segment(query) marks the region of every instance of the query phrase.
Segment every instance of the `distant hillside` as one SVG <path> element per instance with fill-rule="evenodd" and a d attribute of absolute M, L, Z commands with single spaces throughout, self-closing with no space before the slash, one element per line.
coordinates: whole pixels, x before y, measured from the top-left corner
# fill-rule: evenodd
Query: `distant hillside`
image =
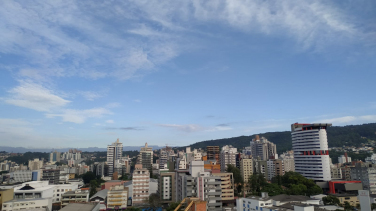
<path fill-rule="evenodd" d="M 376 123 L 369 123 L 371 124 L 356 125 L 330 127 L 327 129 L 328 137 L 328 141 L 329 147 L 336 147 L 345 145 L 348 146 L 360 146 L 360 144 L 368 141 L 368 139 L 372 140 L 376 140 Z M 215 146 L 217 145 L 221 147 L 225 145 L 231 145 L 239 149 L 250 145 L 250 142 L 257 134 L 249 136 L 243 136 L 213 140 L 198 142 L 189 146 L 193 148 L 206 148 L 206 146 Z M 285 131 L 283 132 L 270 132 L 258 134 L 265 137 L 270 141 L 276 144 L 278 153 L 281 153 L 292 148 L 291 134 L 290 131 Z M 177 149 L 184 149 L 182 147 Z"/>

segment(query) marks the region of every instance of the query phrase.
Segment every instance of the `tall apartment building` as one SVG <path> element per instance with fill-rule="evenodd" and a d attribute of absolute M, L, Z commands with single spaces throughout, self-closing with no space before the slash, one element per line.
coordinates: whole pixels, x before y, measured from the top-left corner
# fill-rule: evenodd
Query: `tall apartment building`
<path fill-rule="evenodd" d="M 268 168 L 268 161 L 264 160 L 255 160 L 254 163 L 254 168 L 255 172 L 259 173 L 257 174 L 262 174 L 266 180 L 267 178 L 268 180 L 269 175 Z"/>
<path fill-rule="evenodd" d="M 276 175 L 283 176 L 285 173 L 284 168 L 284 164 L 282 160 L 277 159 L 275 160 L 268 160 L 267 163 L 267 177 L 266 179 L 270 181 L 273 177 L 278 176 Z"/>
<path fill-rule="evenodd" d="M 217 177 L 217 176 L 221 177 L 221 192 L 222 190 L 221 196 L 222 200 L 234 200 L 234 189 L 235 187 L 234 182 L 233 173 L 212 173 L 213 176 Z"/>
<path fill-rule="evenodd" d="M 257 134 L 255 138 L 250 143 L 252 151 L 252 156 L 253 158 L 257 158 L 261 160 L 276 159 L 278 158 L 276 147 L 277 146 L 273 143 L 269 141 L 264 137 L 259 138 L 259 137 Z"/>
<path fill-rule="evenodd" d="M 280 160 L 282 160 L 284 169 L 284 172 L 288 172 L 290 171 L 294 172 L 295 171 L 295 167 L 293 151 L 289 151 L 289 152 L 284 153 L 280 156 L 279 157 Z"/>
<path fill-rule="evenodd" d="M 219 154 L 220 156 L 220 151 L 219 146 L 207 146 L 207 160 L 215 160 L 213 159 L 217 160 L 218 163 L 220 163 L 220 159 Z"/>
<path fill-rule="evenodd" d="M 121 159 L 123 150 L 123 146 L 122 143 L 119 142 L 119 139 L 117 139 L 117 141 L 107 146 L 107 158 L 108 172 L 108 176 L 113 176 L 115 165 L 116 160 Z"/>
<path fill-rule="evenodd" d="M 116 209 L 118 210 L 127 208 L 128 199 L 129 195 L 129 189 L 128 187 L 124 187 L 124 185 L 115 185 L 117 186 L 110 187 L 110 189 L 107 193 L 107 209 L 111 209 L 115 210 Z"/>
<path fill-rule="evenodd" d="M 376 164 L 364 163 L 359 163 L 355 164 L 355 167 L 351 167 L 351 179 L 361 181 L 363 185 L 363 189 L 365 190 L 369 190 L 370 194 L 376 194 Z"/>
<path fill-rule="evenodd" d="M 250 176 L 253 175 L 253 170 L 254 168 L 253 163 L 253 159 L 249 158 L 244 158 L 240 160 L 240 169 L 241 175 L 245 183 L 247 183 Z"/>
<path fill-rule="evenodd" d="M 29 170 L 38 170 L 43 167 L 43 161 L 38 159 L 33 159 L 35 160 L 29 160 L 28 165 Z"/>
<path fill-rule="evenodd" d="M 316 181 L 330 181 L 331 177 L 329 156 L 327 136 L 326 128 L 333 124 L 322 123 L 306 124 L 302 124 L 296 123 L 291 125 L 292 145 L 294 153 L 295 171 L 299 173 L 308 179 L 312 179 Z"/>
<path fill-rule="evenodd" d="M 221 186 L 222 182 L 222 178 L 219 176 L 214 176 L 207 172 L 200 172 L 197 176 L 189 175 L 185 175 L 183 179 L 185 185 L 183 187 L 183 198 L 190 197 L 196 197 L 203 201 L 207 201 L 207 206 L 206 210 L 222 211 L 222 190 Z"/>
<path fill-rule="evenodd" d="M 161 172 L 159 177 L 158 184 L 158 193 L 160 197 L 162 203 L 167 203 L 176 202 L 176 183 L 175 179 L 176 173 L 174 172 Z"/>
<path fill-rule="evenodd" d="M 226 172 L 227 166 L 229 164 L 236 166 L 236 162 L 237 148 L 232 147 L 231 145 L 227 145 L 222 147 L 222 151 L 220 153 L 220 158 L 221 172 Z"/>
<path fill-rule="evenodd" d="M 144 168 L 141 164 L 136 164 L 135 169 L 133 172 L 132 179 L 132 191 L 133 195 L 132 199 L 133 199 L 132 203 L 135 204 L 139 204 L 143 203 L 144 200 L 148 199 L 149 195 L 149 184 L 150 180 L 149 178 L 150 174 L 148 169 Z"/>
<path fill-rule="evenodd" d="M 49 161 L 52 162 L 60 162 L 60 152 L 55 151 L 50 153 Z"/>
<path fill-rule="evenodd" d="M 153 168 L 152 167 L 153 161 L 153 152 L 152 147 L 148 147 L 148 145 L 149 144 L 145 143 L 145 146 L 141 148 L 140 152 L 138 156 L 138 163 L 141 164 L 142 164 L 142 168 L 149 169 Z"/>

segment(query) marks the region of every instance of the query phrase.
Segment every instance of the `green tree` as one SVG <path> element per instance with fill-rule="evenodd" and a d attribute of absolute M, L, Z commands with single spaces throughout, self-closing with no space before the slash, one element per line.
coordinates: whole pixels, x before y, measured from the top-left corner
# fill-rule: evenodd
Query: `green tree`
<path fill-rule="evenodd" d="M 248 188 L 250 193 L 254 195 L 261 195 L 261 188 L 263 187 L 268 183 L 262 174 L 254 173 L 255 174 L 251 175 L 248 181 Z"/>
<path fill-rule="evenodd" d="M 336 196 L 330 195 L 327 196 L 322 198 L 323 203 L 326 205 L 339 205 L 340 203 L 340 201 Z"/>
<path fill-rule="evenodd" d="M 241 192 L 244 185 L 244 181 L 241 175 L 241 173 L 239 169 L 236 166 L 229 164 L 227 166 L 227 172 L 232 173 L 233 173 L 234 183 L 234 189 L 236 190 L 236 194 L 237 196 Z"/>
<path fill-rule="evenodd" d="M 372 203 L 371 206 L 372 211 L 373 210 L 376 209 L 376 203 Z"/>
<path fill-rule="evenodd" d="M 87 172 L 86 173 L 82 175 L 83 182 L 86 184 L 90 183 L 91 180 L 96 180 L 97 177 L 96 176 L 93 172 L 89 171 Z"/>
<path fill-rule="evenodd" d="M 284 191 L 280 185 L 273 183 L 269 184 L 268 182 L 261 190 L 263 192 L 267 192 L 269 196 L 273 196 L 281 194 L 285 193 L 284 192 Z"/>
<path fill-rule="evenodd" d="M 161 202 L 160 198 L 158 194 L 152 193 L 154 194 L 150 194 L 148 199 L 145 201 L 148 205 L 148 208 L 147 208 L 143 210 L 150 211 L 156 211 L 161 208 Z"/>
<path fill-rule="evenodd" d="M 347 211 L 353 210 L 353 206 L 351 206 L 349 202 L 345 201 L 344 204 L 344 210 Z"/>
<path fill-rule="evenodd" d="M 96 192 L 97 194 L 97 190 L 96 189 L 98 186 L 97 180 L 91 180 L 90 183 L 90 190 L 89 197 L 92 197 Z"/>
<path fill-rule="evenodd" d="M 169 204 L 166 210 L 167 211 L 173 211 L 179 206 L 180 202 L 173 202 Z"/>

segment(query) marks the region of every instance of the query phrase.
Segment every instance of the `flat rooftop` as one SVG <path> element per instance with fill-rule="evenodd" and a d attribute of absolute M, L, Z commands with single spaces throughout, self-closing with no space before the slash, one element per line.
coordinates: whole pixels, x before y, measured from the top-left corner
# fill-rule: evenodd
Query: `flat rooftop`
<path fill-rule="evenodd" d="M 99 204 L 97 203 L 71 203 L 69 204 L 60 210 L 61 211 L 91 211 Z"/>

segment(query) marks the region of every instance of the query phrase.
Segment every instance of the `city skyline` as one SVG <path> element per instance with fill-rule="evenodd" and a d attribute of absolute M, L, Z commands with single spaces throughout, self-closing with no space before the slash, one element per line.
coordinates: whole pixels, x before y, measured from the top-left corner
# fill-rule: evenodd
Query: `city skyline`
<path fill-rule="evenodd" d="M 184 146 L 201 141 L 278 131 L 289 131 L 291 123 L 318 122 L 331 123 L 335 126 L 376 122 L 376 100 L 372 98 L 372 90 L 376 89 L 375 33 L 376 2 L 370 1 L 353 2 L 295 1 L 274 2 L 268 1 L 232 2 L 147 2 L 143 1 L 107 3 L 66 1 L 62 2 L 29 2 L 14 1 L 0 3 L 0 25 L 5 30 L 0 36 L 0 146 L 23 147 L 99 147 L 104 148 L 118 138 L 126 146 L 142 146 L 146 142 L 150 145 Z"/>

